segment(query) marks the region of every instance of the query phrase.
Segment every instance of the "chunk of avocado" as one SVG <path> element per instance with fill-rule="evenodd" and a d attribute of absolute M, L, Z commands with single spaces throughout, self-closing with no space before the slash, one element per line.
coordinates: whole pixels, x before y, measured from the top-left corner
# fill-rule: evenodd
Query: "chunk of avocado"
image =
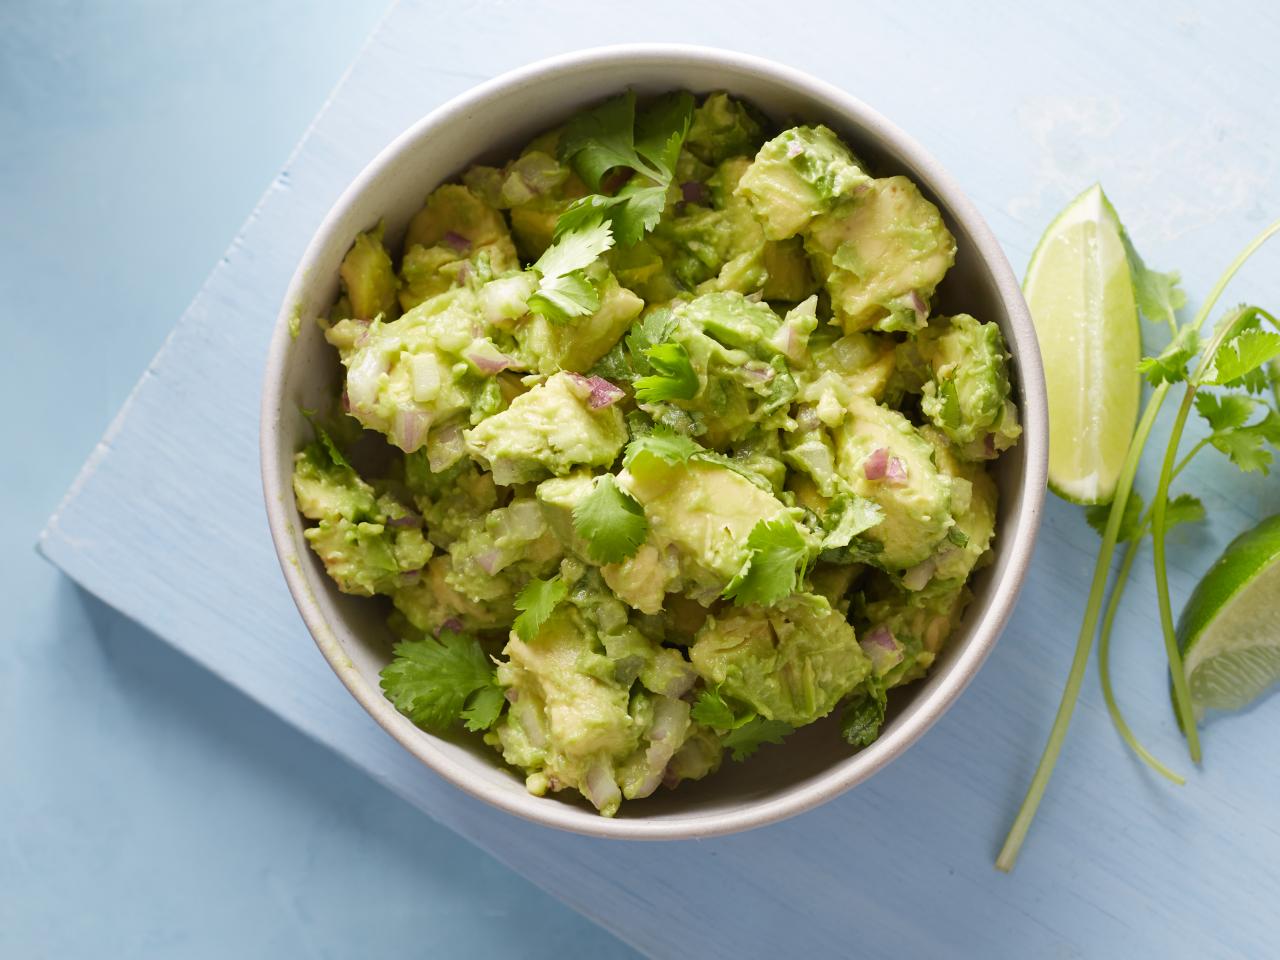
<path fill-rule="evenodd" d="M 1008 356 L 1002 334 L 995 323 L 981 323 L 967 313 L 948 318 L 935 318 L 918 337 L 918 350 L 928 365 L 932 377 L 923 385 L 922 412 L 953 441 L 962 446 L 972 444 L 999 428 L 1015 438 L 1020 434 L 1015 413 L 1011 424 L 1005 423 L 1004 412 L 1009 397 Z"/>
<path fill-rule="evenodd" d="M 902 176 L 872 181 L 867 189 L 813 219 L 806 232 L 805 245 L 825 283 L 835 318 L 847 333 L 865 329 L 910 330 L 923 326 L 927 316 L 928 300 L 955 260 L 956 242 L 946 227 L 936 206 L 924 198 L 912 180 Z"/>
<path fill-rule="evenodd" d="M 830 713 L 837 703 L 870 673 L 870 663 L 858 643 L 853 627 L 822 596 L 795 595 L 770 608 L 730 608 L 709 618 L 698 633 L 689 655 L 695 668 L 709 685 L 717 685 L 724 694 L 748 704 L 762 716 L 796 726 L 806 725 Z"/>
<path fill-rule="evenodd" d="M 849 416 L 834 432 L 838 472 L 851 491 L 874 501 L 883 510 L 883 519 L 863 535 L 882 547 L 872 560 L 888 570 L 904 570 L 929 558 L 953 524 L 950 511 L 952 486 L 949 477 L 939 472 L 933 458 L 933 447 L 901 413 L 882 407 L 869 397 L 855 396 L 850 400 Z M 884 473 L 874 464 L 881 460 L 888 464 Z"/>
<path fill-rule="evenodd" d="M 447 626 L 467 631 L 484 632 L 507 628 L 515 615 L 510 596 L 484 602 L 472 601 L 452 587 L 449 582 L 453 569 L 452 559 L 448 554 L 438 555 L 430 559 L 419 577 L 396 588 L 391 594 L 393 604 L 415 629 L 434 635 Z"/>
<path fill-rule="evenodd" d="M 493 473 L 495 482 L 508 485 L 538 480 L 551 475 L 563 476 L 579 465 L 606 467 L 613 463 L 627 438 L 623 415 L 614 406 L 591 410 L 587 401 L 591 391 L 568 373 L 558 373 L 515 399 L 506 410 L 491 417 L 465 433 L 468 453 Z"/>
<path fill-rule="evenodd" d="M 811 271 L 809 260 L 804 250 L 802 241 L 797 237 L 781 241 L 767 241 L 763 248 L 763 267 L 768 276 L 761 291 L 765 300 L 793 303 L 803 301 L 817 290 L 818 284 Z"/>
<path fill-rule="evenodd" d="M 340 265 L 339 273 L 351 313 L 355 319 L 370 320 L 382 314 L 393 320 L 396 312 L 398 283 L 390 257 L 383 243 L 384 224 L 380 222 L 373 230 L 359 234 Z"/>
<path fill-rule="evenodd" d="M 964 579 L 989 556 L 989 549 L 995 531 L 998 490 L 994 480 L 981 465 L 960 458 L 957 450 L 944 434 L 931 426 L 920 431 L 934 446 L 936 463 L 941 471 L 952 478 L 953 493 L 951 511 L 955 519 L 955 526 L 932 559 L 931 578 L 941 580 Z"/>
<path fill-rule="evenodd" d="M 544 374 L 552 374 L 561 371 L 585 372 L 613 347 L 644 308 L 644 303 L 637 295 L 619 284 L 612 274 L 606 271 L 598 283 L 601 304 L 591 316 L 578 318 L 571 324 L 560 323 L 538 314 L 528 315 L 513 332 L 523 366 Z"/>
<path fill-rule="evenodd" d="M 754 153 L 763 138 L 763 127 L 747 105 L 723 92 L 717 92 L 709 95 L 694 111 L 684 148 L 704 163 L 714 166 L 733 156 Z"/>
<path fill-rule="evenodd" d="M 643 506 L 649 523 L 649 543 L 660 549 L 669 543 L 679 552 L 684 572 L 709 598 L 717 595 L 740 570 L 747 556 L 746 539 L 758 521 L 780 519 L 796 520 L 798 515 L 767 491 L 726 466 L 696 461 L 671 465 L 656 458 L 647 456 L 635 460 L 619 475 L 617 483 Z"/>
<path fill-rule="evenodd" d="M 500 212 L 487 204 L 467 187 L 459 184 L 444 184 L 431 193 L 422 208 L 410 221 L 404 241 L 406 250 L 418 246 L 429 248 L 439 244 L 452 234 L 460 245 L 463 239 L 470 247 L 479 248 L 510 239 L 508 230 Z"/>
<path fill-rule="evenodd" d="M 871 180 L 836 134 L 826 126 L 801 126 L 788 129 L 763 145 L 737 186 L 737 193 L 747 200 L 769 240 L 783 240 L 796 235 L 816 216 L 830 209 L 836 200 L 849 195 Z"/>

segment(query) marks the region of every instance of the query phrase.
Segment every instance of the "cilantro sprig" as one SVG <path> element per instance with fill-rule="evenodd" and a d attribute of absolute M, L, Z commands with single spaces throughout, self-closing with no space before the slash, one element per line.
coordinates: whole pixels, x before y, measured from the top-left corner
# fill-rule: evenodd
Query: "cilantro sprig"
<path fill-rule="evenodd" d="M 1273 455 L 1267 447 L 1280 444 L 1280 419 L 1270 402 L 1259 397 L 1269 383 L 1268 367 L 1280 358 L 1280 325 L 1272 314 L 1256 306 L 1242 306 L 1229 311 L 1206 340 L 1205 324 L 1229 282 L 1246 262 L 1267 240 L 1280 231 L 1280 221 L 1275 221 L 1248 244 L 1222 274 L 1191 322 L 1179 324 L 1177 311 L 1187 303 L 1176 273 L 1155 272 L 1145 265 L 1122 230 L 1138 310 L 1149 320 L 1164 323 L 1171 333 L 1168 345 L 1155 355 L 1144 358 L 1137 371 L 1153 387 L 1129 446 L 1114 498 L 1108 506 L 1090 509 L 1089 520 L 1103 536 L 1066 686 L 1044 753 L 995 865 L 1003 870 L 1011 869 L 1029 829 L 1063 746 L 1074 705 L 1080 692 L 1095 631 L 1099 634 L 1099 672 L 1106 706 L 1121 737 L 1144 762 L 1175 783 L 1185 782 L 1141 745 L 1120 712 L 1110 680 L 1109 647 L 1111 629 L 1135 557 L 1149 529 L 1152 540 L 1158 607 L 1175 708 L 1193 762 L 1200 762 L 1201 748 L 1173 620 L 1167 572 L 1167 532 L 1174 524 L 1201 520 L 1206 512 L 1198 499 L 1186 494 L 1170 497 L 1170 487 L 1200 451 L 1212 445 L 1243 471 L 1268 471 Z M 1163 457 L 1155 494 L 1147 510 L 1133 488 L 1141 455 L 1170 388 L 1183 383 L 1184 392 Z M 1180 459 L 1178 455 L 1185 428 L 1193 408 L 1209 426 L 1209 434 Z M 1103 604 L 1117 543 L 1129 541 L 1103 616 Z M 1211 387 L 1222 393 L 1201 393 Z"/>
<path fill-rule="evenodd" d="M 586 269 L 614 243 L 609 223 L 599 222 L 560 236 L 530 268 L 539 278 L 538 286 L 528 301 L 528 309 L 551 320 L 562 322 L 575 317 L 591 314 L 600 307 L 599 291 L 586 273 Z"/>
<path fill-rule="evenodd" d="M 514 607 L 520 612 L 513 622 L 512 628 L 520 640 L 527 642 L 532 640 L 555 609 L 567 597 L 567 585 L 559 575 L 545 580 L 531 579 L 515 598 Z"/>
<path fill-rule="evenodd" d="M 394 658 L 381 672 L 381 688 L 397 709 L 421 728 L 442 733 L 460 719 L 473 733 L 486 730 L 496 723 L 505 701 L 503 688 L 496 681 L 494 666 L 474 637 L 444 629 L 439 636 L 401 642 L 394 647 Z"/>
<path fill-rule="evenodd" d="M 648 523 L 641 505 L 618 486 L 612 474 L 604 474 L 596 480 L 592 491 L 572 511 L 573 528 L 586 543 L 588 555 L 592 562 L 599 564 L 618 563 L 634 555 L 647 537 Z"/>
<path fill-rule="evenodd" d="M 687 350 L 681 343 L 667 342 L 653 345 L 646 350 L 645 355 L 656 374 L 639 378 L 634 383 L 635 397 L 641 402 L 661 402 L 675 400 L 689 400 L 696 396 L 700 388 L 700 382 Z"/>
<path fill-rule="evenodd" d="M 609 222 L 619 245 L 632 246 L 657 225 L 665 208 L 668 190 L 675 175 L 675 167 L 692 119 L 693 97 L 685 91 L 657 98 L 637 113 L 635 92 L 628 91 L 572 118 L 564 129 L 559 142 L 559 158 L 570 165 L 594 193 L 575 201 L 558 220 L 555 230 L 556 238 L 599 222 Z M 614 195 L 601 193 L 606 176 L 620 168 L 633 173 Z"/>
<path fill-rule="evenodd" d="M 757 604 L 766 606 L 774 604 L 793 593 L 804 576 L 812 556 L 809 546 L 796 524 L 784 519 L 770 521 L 760 520 L 752 529 L 746 541 L 748 555 L 741 568 L 724 589 L 722 596 L 740 605 Z"/>
<path fill-rule="evenodd" d="M 693 720 L 718 732 L 723 746 L 730 751 L 733 760 L 740 762 L 750 757 L 764 744 L 781 744 L 784 737 L 795 730 L 788 724 L 762 716 L 753 709 L 726 698 L 718 686 L 702 690 L 690 713 Z"/>

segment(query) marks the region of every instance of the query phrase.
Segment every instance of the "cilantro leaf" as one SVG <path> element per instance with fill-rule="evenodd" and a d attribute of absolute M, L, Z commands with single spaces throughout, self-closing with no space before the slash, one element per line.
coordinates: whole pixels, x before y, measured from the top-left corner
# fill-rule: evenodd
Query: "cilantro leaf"
<path fill-rule="evenodd" d="M 1166 507 L 1166 527 L 1169 528 L 1186 523 L 1193 523 L 1202 521 L 1205 517 L 1205 508 L 1202 502 L 1194 496 L 1189 494 L 1182 494 L 1169 501 Z"/>
<path fill-rule="evenodd" d="M 669 180 L 673 176 L 680 151 L 692 120 L 694 104 L 692 95 L 684 91 L 655 98 L 636 119 L 634 139 L 635 150 Z"/>
<path fill-rule="evenodd" d="M 630 442 L 624 452 L 623 461 L 624 467 L 628 467 L 641 456 L 651 456 L 670 465 L 685 463 L 704 450 L 698 443 L 687 437 L 662 427 L 658 427 L 646 434 L 637 437 Z"/>
<path fill-rule="evenodd" d="M 1181 328 L 1159 355 L 1152 357 L 1143 357 L 1138 366 L 1138 370 L 1153 387 L 1163 383 L 1174 383 L 1184 381 L 1187 375 L 1187 365 L 1200 349 L 1200 341 L 1196 329 L 1189 325 Z"/>
<path fill-rule="evenodd" d="M 1263 418 L 1256 423 L 1215 432 L 1210 435 L 1209 443 L 1224 454 L 1243 472 L 1260 471 L 1267 474 L 1273 459 L 1272 451 L 1266 447 L 1280 445 L 1280 415 L 1268 407 Z"/>
<path fill-rule="evenodd" d="M 530 268 L 540 276 L 538 288 L 528 300 L 528 310 L 561 322 L 576 316 L 588 315 L 600 307 L 599 292 L 583 271 L 613 245 L 613 236 L 608 222 L 599 221 L 580 226 L 559 236 Z"/>
<path fill-rule="evenodd" d="M 887 702 L 886 692 L 879 678 L 870 677 L 849 698 L 841 718 L 841 735 L 848 744 L 857 747 L 867 746 L 877 738 L 884 720 Z"/>
<path fill-rule="evenodd" d="M 549 246 L 532 266 L 544 279 L 560 277 L 582 269 L 588 266 L 613 245 L 613 238 L 608 222 L 598 221 L 575 230 L 562 236 Z"/>
<path fill-rule="evenodd" d="M 794 728 L 784 722 L 757 716 L 740 726 L 731 730 L 721 738 L 722 745 L 730 750 L 733 761 L 742 761 L 754 754 L 762 744 L 781 744 L 785 736 L 793 732 Z"/>
<path fill-rule="evenodd" d="M 573 528 L 587 543 L 588 556 L 594 563 L 603 564 L 617 563 L 634 555 L 647 536 L 648 524 L 643 509 L 638 502 L 618 487 L 612 474 L 604 474 L 597 479 L 593 489 L 572 511 Z"/>
<path fill-rule="evenodd" d="M 1280 333 L 1255 329 L 1246 329 L 1227 340 L 1218 348 L 1211 361 L 1211 366 L 1202 382 L 1215 385 L 1243 387 L 1254 393 L 1260 393 L 1268 387 L 1267 374 L 1261 368 L 1280 354 Z"/>
<path fill-rule="evenodd" d="M 470 697 L 469 704 L 461 712 L 460 717 L 464 722 L 466 729 L 472 732 L 480 732 L 490 729 L 497 721 L 505 704 L 505 690 L 495 683 L 481 688 Z"/>
<path fill-rule="evenodd" d="M 657 374 L 637 379 L 634 384 L 636 399 L 642 402 L 655 402 L 692 399 L 700 390 L 700 382 L 686 349 L 681 343 L 667 342 L 648 347 L 645 356 Z"/>
<path fill-rule="evenodd" d="M 564 322 L 574 317 L 588 315 L 595 312 L 600 306 L 599 294 L 592 282 L 580 271 L 566 275 L 542 280 L 537 290 L 528 298 L 527 305 L 530 312 L 542 315 L 555 322 Z"/>
<path fill-rule="evenodd" d="M 752 719 L 754 714 L 748 716 L 739 721 L 733 709 L 725 700 L 717 688 L 709 688 L 702 691 L 692 707 L 690 715 L 693 720 L 702 725 L 723 730 L 729 730 Z"/>
<path fill-rule="evenodd" d="M 514 620 L 512 627 L 520 640 L 527 642 L 533 639 L 557 606 L 567 595 L 567 586 L 561 577 L 557 575 L 547 580 L 532 579 L 524 586 L 515 599 L 514 607 L 521 612 Z"/>
<path fill-rule="evenodd" d="M 446 630 L 438 638 L 426 637 L 421 640 L 401 642 L 394 647 L 394 658 L 381 672 L 381 688 L 397 709 L 419 726 L 437 732 L 445 730 L 462 716 L 469 697 L 488 686 L 496 686 L 493 666 L 474 637 Z"/>
<path fill-rule="evenodd" d="M 880 523 L 884 516 L 883 510 L 874 500 L 854 494 L 843 492 L 833 497 L 821 520 L 823 534 L 821 546 L 825 551 L 848 547 L 857 536 Z"/>
<path fill-rule="evenodd" d="M 1177 271 L 1161 272 L 1147 268 L 1123 227 L 1120 231 L 1133 284 L 1136 302 L 1141 313 L 1150 321 L 1161 322 L 1173 317 L 1186 303 L 1186 295 L 1179 285 L 1182 278 Z"/>
<path fill-rule="evenodd" d="M 749 555 L 738 573 L 730 581 L 721 595 L 739 605 L 758 604 L 766 606 L 777 602 L 794 592 L 808 565 L 809 547 L 798 528 L 793 523 L 781 519 L 772 521 L 758 521 L 745 542 Z"/>
<path fill-rule="evenodd" d="M 644 235 L 656 227 L 665 208 L 668 188 L 667 184 L 645 185 L 645 181 L 631 180 L 621 189 L 615 199 L 616 203 L 609 208 L 611 220 L 617 232 L 619 243 L 624 246 L 631 246 L 638 242 Z"/>
<path fill-rule="evenodd" d="M 693 100 L 686 92 L 657 98 L 637 116 L 635 92 L 628 91 L 574 117 L 566 126 L 559 141 L 560 160 L 570 164 L 595 194 L 575 201 L 556 224 L 555 236 L 580 228 L 594 216 L 611 223 L 618 242 L 629 247 L 657 225 L 665 206 L 679 153 L 692 120 Z M 620 167 L 636 172 L 613 197 L 599 195 L 607 174 Z"/>
<path fill-rule="evenodd" d="M 1117 537 L 1117 542 L 1123 542 L 1134 539 L 1139 533 L 1144 510 L 1144 501 L 1142 495 L 1134 489 L 1126 502 Z M 1111 513 L 1112 503 L 1091 505 L 1085 509 L 1086 520 L 1099 536 L 1103 536 Z"/>
<path fill-rule="evenodd" d="M 794 731 L 788 724 L 760 716 L 753 708 L 732 703 L 724 698 L 718 686 L 702 690 L 689 715 L 696 722 L 720 731 L 722 745 L 731 751 L 734 761 L 742 761 L 750 756 L 764 743 L 780 744 L 783 737 Z"/>
<path fill-rule="evenodd" d="M 594 191 L 599 191 L 604 175 L 618 166 L 636 168 L 638 160 L 634 142 L 636 97 L 634 91 L 629 90 L 576 115 L 566 124 L 559 141 L 560 160 L 569 162 L 587 185 Z"/>
<path fill-rule="evenodd" d="M 1215 433 L 1232 430 L 1244 425 L 1252 415 L 1258 402 L 1250 397 L 1238 394 L 1217 394 L 1201 391 L 1196 394 L 1194 402 L 1197 411 Z"/>

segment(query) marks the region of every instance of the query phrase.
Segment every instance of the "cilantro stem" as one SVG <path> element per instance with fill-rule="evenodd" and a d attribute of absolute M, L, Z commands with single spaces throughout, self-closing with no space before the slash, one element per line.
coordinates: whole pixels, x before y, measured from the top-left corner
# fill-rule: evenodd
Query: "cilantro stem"
<path fill-rule="evenodd" d="M 997 869 L 1008 872 L 1012 869 L 1042 800 L 1065 740 L 1087 667 L 1121 523 L 1142 453 L 1169 386 L 1167 382 L 1156 387 L 1149 398 L 1127 451 L 1094 569 L 1090 590 L 1067 681 L 1047 742 L 1024 799 L 996 861 Z"/>
<path fill-rule="evenodd" d="M 1201 438 L 1173 469 L 1171 481 L 1177 478 L 1183 470 L 1194 458 L 1209 442 L 1209 438 Z"/>
<path fill-rule="evenodd" d="M 1175 709 L 1186 738 L 1191 761 L 1198 764 L 1201 758 L 1201 748 L 1190 697 L 1189 688 L 1178 645 L 1172 614 L 1167 573 L 1166 545 L 1168 493 L 1180 440 L 1193 403 L 1196 388 L 1194 382 L 1188 384 L 1178 411 L 1166 451 L 1159 480 L 1152 507 L 1153 560 L 1162 633 L 1172 682 Z"/>
<path fill-rule="evenodd" d="M 1115 697 L 1110 672 L 1110 639 L 1114 622 L 1132 567 L 1149 527 L 1149 514 L 1128 546 L 1120 568 L 1116 576 L 1100 629 L 1098 643 L 1098 663 L 1100 684 L 1107 709 L 1114 726 L 1123 740 L 1136 755 L 1155 771 L 1177 785 L 1185 785 L 1185 778 L 1168 768 L 1141 744 L 1126 721 Z"/>
<path fill-rule="evenodd" d="M 1042 800 L 1063 745 L 1082 684 L 1100 612 L 1121 523 L 1144 447 L 1169 388 L 1169 382 L 1162 382 L 1150 395 L 1127 452 L 1096 561 L 1088 597 L 1067 682 L 1046 745 L 1024 799 L 996 861 L 996 867 L 1006 872 L 1012 869 Z M 1193 322 L 1198 332 L 1230 280 L 1248 258 L 1271 236 L 1280 230 L 1279 219 L 1259 234 L 1244 250 L 1218 281 Z M 1165 507 L 1162 503 L 1158 517 L 1153 513 L 1153 522 L 1163 527 L 1165 520 Z M 1162 486 L 1166 493 L 1170 477 L 1165 475 Z M 1160 542 L 1163 549 L 1163 528 Z M 1166 472 L 1172 473 L 1172 463 Z"/>
<path fill-rule="evenodd" d="M 1174 627 L 1168 585 L 1166 547 L 1168 492 L 1174 475 L 1178 449 L 1198 386 L 1213 361 L 1219 348 L 1232 331 L 1230 324 L 1223 324 L 1202 352 L 1195 372 L 1190 378 L 1169 439 L 1152 508 L 1153 561 L 1162 631 L 1172 681 L 1175 710 L 1187 741 L 1190 757 L 1197 765 L 1201 758 L 1201 748 L 1187 681 Z M 1192 321 L 1195 331 L 1200 331 L 1229 283 L 1244 264 L 1271 236 L 1280 231 L 1280 219 L 1263 229 L 1240 253 L 1219 278 Z"/>

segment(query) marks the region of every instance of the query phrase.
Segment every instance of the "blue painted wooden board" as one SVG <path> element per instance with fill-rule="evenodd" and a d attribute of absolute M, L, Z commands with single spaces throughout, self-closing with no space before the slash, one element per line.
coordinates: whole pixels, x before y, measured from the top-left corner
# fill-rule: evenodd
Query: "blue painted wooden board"
<path fill-rule="evenodd" d="M 1280 107 L 1264 66 L 1280 38 L 1276 10 L 1244 4 L 1178 8 L 1086 3 L 1035 13 L 1014 4 L 985 10 L 811 3 L 795 24 L 779 24 L 776 4 L 736 3 L 732 17 L 707 6 L 651 1 L 640 16 L 587 3 L 474 3 L 427 7 L 404 2 L 387 17 L 189 309 L 46 530 L 40 549 L 75 579 L 435 817 L 646 952 L 656 956 L 837 954 L 873 956 L 1202 954 L 1257 957 L 1273 951 L 1280 880 L 1274 700 L 1205 731 L 1206 765 L 1181 792 L 1154 780 L 1121 749 L 1090 681 L 1052 788 L 1015 875 L 1001 876 L 990 865 L 1043 741 L 1064 679 L 1096 542 L 1073 507 L 1051 503 L 1029 585 L 1001 645 L 958 705 L 904 759 L 841 799 L 789 823 L 721 840 L 661 845 L 606 843 L 537 828 L 481 806 L 420 767 L 356 708 L 314 649 L 284 589 L 267 534 L 257 477 L 256 414 L 266 340 L 293 265 L 330 202 L 373 153 L 413 119 L 479 80 L 535 58 L 590 44 L 668 38 L 740 48 L 804 67 L 868 100 L 921 139 L 967 187 L 1020 269 L 1042 227 L 1070 195 L 1101 177 L 1150 263 L 1182 269 L 1193 299 L 1267 217 L 1280 213 Z M 1181 746 L 1167 706 L 1150 576 L 1141 568 L 1117 628 L 1116 675 L 1132 720 L 1159 755 L 1178 762 Z M 1208 504 L 1213 526 L 1179 533 L 1172 547 L 1173 589 L 1181 598 L 1227 538 L 1280 504 L 1276 482 L 1239 477 L 1206 459 L 1189 478 Z M 1275 251 L 1241 278 L 1238 296 L 1280 302 Z"/>

